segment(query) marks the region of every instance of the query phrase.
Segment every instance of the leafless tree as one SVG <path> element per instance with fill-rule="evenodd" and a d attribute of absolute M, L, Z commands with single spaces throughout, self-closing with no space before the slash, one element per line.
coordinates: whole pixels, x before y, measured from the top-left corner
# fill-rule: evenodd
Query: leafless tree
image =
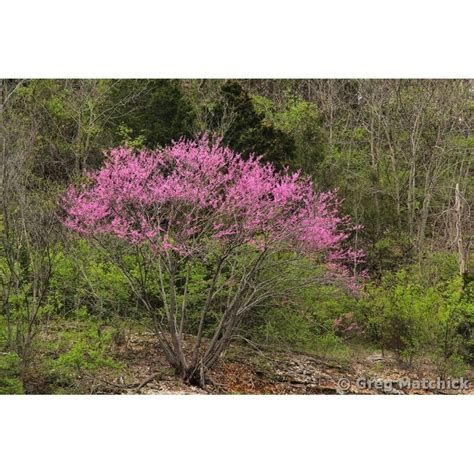
<path fill-rule="evenodd" d="M 36 120 L 32 115 L 26 121 L 25 113 L 17 114 L 17 107 L 21 107 L 21 97 L 17 94 L 22 82 L 3 80 L 0 83 L 0 133 L 1 151 L 0 196 L 0 253 L 1 317 L 6 319 L 8 348 L 17 352 L 22 361 L 22 370 L 24 378 L 31 359 L 34 339 L 40 322 L 53 266 L 53 249 L 55 244 L 56 226 L 54 199 L 54 191 L 31 173 L 31 161 L 36 135 Z"/>

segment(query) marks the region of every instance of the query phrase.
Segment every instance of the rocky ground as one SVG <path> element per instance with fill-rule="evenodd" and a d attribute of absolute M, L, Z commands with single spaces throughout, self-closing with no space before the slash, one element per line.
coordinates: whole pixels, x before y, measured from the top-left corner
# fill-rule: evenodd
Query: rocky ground
<path fill-rule="evenodd" d="M 449 377 L 441 379 L 446 386 L 437 381 L 438 376 L 431 366 L 426 365 L 415 368 L 404 367 L 392 357 L 378 353 L 361 353 L 349 363 L 342 363 L 305 353 L 283 352 L 264 352 L 250 345 L 235 345 L 226 353 L 210 375 L 212 383 L 203 389 L 186 385 L 176 378 L 157 347 L 153 333 L 131 334 L 125 344 L 116 350 L 114 357 L 124 368 L 113 374 L 105 372 L 84 378 L 82 384 L 84 393 L 99 394 L 367 394 L 474 394 L 474 370 L 464 377 L 464 385 L 469 384 L 469 388 L 449 387 Z"/>

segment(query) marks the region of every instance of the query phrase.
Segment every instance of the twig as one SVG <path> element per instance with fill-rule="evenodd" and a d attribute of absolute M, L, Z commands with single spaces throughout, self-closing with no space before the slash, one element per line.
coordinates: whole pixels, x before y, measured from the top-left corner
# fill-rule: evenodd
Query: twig
<path fill-rule="evenodd" d="M 162 375 L 162 373 L 161 372 L 157 372 L 143 381 L 139 384 L 135 391 L 137 393 L 146 385 L 151 382 L 157 377 Z"/>

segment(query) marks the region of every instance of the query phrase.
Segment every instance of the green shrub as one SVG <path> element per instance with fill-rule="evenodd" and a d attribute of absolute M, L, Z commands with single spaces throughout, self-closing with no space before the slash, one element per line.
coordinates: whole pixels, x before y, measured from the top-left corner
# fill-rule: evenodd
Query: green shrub
<path fill-rule="evenodd" d="M 447 358 L 442 358 L 438 361 L 437 365 L 439 373 L 441 377 L 445 377 L 449 376 L 458 378 L 466 375 L 468 370 L 469 366 L 465 359 L 459 354 L 453 354 Z"/>
<path fill-rule="evenodd" d="M 346 341 L 348 334 L 343 331 L 336 334 L 337 328 L 334 323 L 340 317 L 351 313 L 356 304 L 356 300 L 339 289 L 331 286 L 323 287 L 314 287 L 301 289 L 292 301 L 285 305 L 272 308 L 263 313 L 254 315 L 251 321 L 253 325 L 244 326 L 244 331 L 256 342 L 277 349 L 300 350 L 331 358 L 346 359 L 348 355 L 349 349 Z"/>
<path fill-rule="evenodd" d="M 100 321 L 88 318 L 84 320 L 76 320 L 75 327 L 70 320 L 66 328 L 59 327 L 57 337 L 53 341 L 44 341 L 43 352 L 48 352 L 53 356 L 44 360 L 42 369 L 49 383 L 54 387 L 73 389 L 77 388 L 77 381 L 86 376 L 92 376 L 103 368 L 117 369 L 122 366 L 107 355 L 111 346 L 114 333 L 113 328 L 104 328 Z"/>
<path fill-rule="evenodd" d="M 117 368 L 118 366 L 114 361 L 106 357 L 100 347 L 98 347 L 86 341 L 79 339 L 81 340 L 76 341 L 67 352 L 59 356 L 52 364 L 54 370 L 63 371 L 68 374 L 73 373 L 76 375 L 81 375 L 85 372 L 94 372 L 103 367 Z"/>
<path fill-rule="evenodd" d="M 366 298 L 360 303 L 358 311 L 358 320 L 366 330 L 366 335 L 380 345 L 382 349 L 392 350 L 401 358 L 410 363 L 416 358 L 429 357 L 437 363 L 440 370 L 452 368 L 455 372 L 460 366 L 459 362 L 466 353 L 466 338 L 460 330 L 472 316 L 474 305 L 466 296 L 461 276 L 455 276 L 449 268 L 449 262 L 444 262 L 448 264 L 443 268 L 440 264 L 437 271 L 426 267 L 421 270 L 413 266 L 395 273 L 386 274 L 379 285 L 369 284 L 366 288 Z"/>
<path fill-rule="evenodd" d="M 0 394 L 23 394 L 24 390 L 21 378 L 21 359 L 17 354 L 9 352 L 9 353 L 0 353 Z"/>
<path fill-rule="evenodd" d="M 85 310 L 96 317 L 107 318 L 114 315 L 133 315 L 136 311 L 136 298 L 132 293 L 128 282 L 122 271 L 103 256 L 99 251 L 82 239 L 80 239 L 70 244 L 70 248 L 58 251 L 55 257 L 55 271 L 51 280 L 47 303 L 50 314 L 67 316 L 83 314 Z M 127 261 L 131 272 L 137 271 L 134 260 L 131 255 Z"/>
<path fill-rule="evenodd" d="M 333 333 L 329 332 L 321 336 L 317 336 L 313 342 L 313 350 L 316 354 L 327 358 L 334 359 L 340 362 L 348 362 L 350 353 L 350 349 L 349 345 L 344 342 L 341 338 Z"/>

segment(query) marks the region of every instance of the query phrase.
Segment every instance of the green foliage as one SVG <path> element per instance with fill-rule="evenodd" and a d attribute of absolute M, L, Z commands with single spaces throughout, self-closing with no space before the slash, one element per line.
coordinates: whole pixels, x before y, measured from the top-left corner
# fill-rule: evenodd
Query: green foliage
<path fill-rule="evenodd" d="M 134 312 L 134 300 L 127 280 L 122 271 L 114 264 L 104 258 L 103 254 L 85 241 L 81 239 L 71 243 L 67 250 L 63 249 L 58 250 L 55 261 L 55 271 L 51 279 L 47 302 L 49 313 L 67 316 L 83 316 L 86 311 L 98 317 L 106 318 L 116 315 L 129 315 Z M 137 271 L 132 258 L 128 259 L 131 271 Z"/>
<path fill-rule="evenodd" d="M 245 156 L 252 154 L 263 155 L 265 159 L 280 167 L 293 163 L 295 148 L 293 139 L 283 131 L 273 126 L 262 114 L 257 112 L 248 92 L 235 80 L 224 83 L 221 89 L 221 98 L 214 111 L 214 119 L 217 124 L 227 114 L 231 116 L 230 125 L 224 135 L 224 142 L 233 149 Z"/>
<path fill-rule="evenodd" d="M 122 142 L 135 150 L 139 150 L 146 147 L 145 142 L 145 136 L 143 135 L 134 136 L 133 130 L 125 125 L 121 124 L 122 125 L 118 125 L 116 133 L 120 140 Z"/>
<path fill-rule="evenodd" d="M 409 235 L 402 233 L 397 234 L 388 234 L 379 239 L 368 249 L 366 257 L 366 263 L 372 277 L 380 277 L 384 272 L 391 271 L 397 271 L 413 259 L 413 248 Z"/>
<path fill-rule="evenodd" d="M 67 389 L 74 391 L 78 381 L 85 376 L 92 376 L 103 368 L 116 369 L 122 367 L 108 355 L 114 335 L 112 328 L 104 326 L 103 323 L 93 318 L 89 315 L 86 319 L 67 322 L 65 329 L 60 326 L 52 327 L 57 331 L 57 336 L 53 339 L 43 341 L 42 352 L 48 352 L 57 355 L 49 359 L 45 359 L 42 364 L 42 370 L 49 384 L 59 390 Z"/>
<path fill-rule="evenodd" d="M 286 157 L 284 162 L 294 170 L 299 169 L 308 174 L 312 175 L 316 174 L 319 166 L 323 160 L 326 152 L 326 144 L 327 138 L 323 130 L 321 118 L 315 104 L 299 98 L 291 94 L 287 94 L 283 106 L 277 107 L 275 103 L 268 98 L 256 95 L 251 98 L 257 112 L 265 117 L 264 121 L 292 139 L 295 145 L 295 150 L 293 154 Z"/>
<path fill-rule="evenodd" d="M 17 354 L 9 352 L 5 353 L 0 353 L 0 395 L 5 394 L 20 394 L 25 393 L 21 379 L 21 360 Z"/>
<path fill-rule="evenodd" d="M 282 310 L 274 310 L 264 318 L 264 324 L 258 327 L 254 332 L 254 337 L 256 341 L 269 347 L 279 350 L 284 349 L 309 352 L 324 357 L 341 360 L 346 360 L 349 352 L 348 346 L 341 337 L 337 336 L 330 327 L 326 328 L 313 319 L 306 318 L 299 314 Z"/>
<path fill-rule="evenodd" d="M 58 182 L 63 182 L 87 166 L 100 164 L 103 158 L 102 151 L 103 147 L 112 145 L 112 136 L 105 122 L 108 99 L 110 95 L 111 80 L 90 80 L 72 79 L 68 80 L 36 79 L 37 80 L 24 81 L 18 89 L 19 103 L 17 118 L 23 122 L 31 121 L 30 127 L 35 130 L 31 162 L 34 174 L 39 177 Z"/>
<path fill-rule="evenodd" d="M 438 370 L 441 376 L 444 377 L 451 376 L 449 377 L 459 378 L 465 376 L 469 368 L 469 365 L 465 358 L 458 354 L 453 354 L 446 358 L 441 358 L 438 362 Z"/>
<path fill-rule="evenodd" d="M 114 86 L 111 98 L 111 104 L 123 103 L 120 115 L 116 122 L 117 129 L 116 133 L 118 137 L 127 141 L 132 146 L 144 145 L 151 148 L 164 145 L 183 136 L 190 136 L 195 118 L 192 106 L 182 92 L 178 81 L 161 79 L 154 80 L 126 80 L 120 81 Z"/>
<path fill-rule="evenodd" d="M 472 363 L 474 360 L 474 281 L 470 281 L 464 288 L 461 301 L 464 306 L 464 316 L 461 320 L 457 329 L 458 334 L 462 336 L 463 351 L 465 354 L 465 359 Z"/>
<path fill-rule="evenodd" d="M 317 337 L 314 343 L 314 351 L 317 355 L 338 361 L 342 363 L 346 363 L 349 361 L 350 353 L 350 346 L 343 341 L 340 337 L 330 332 L 326 334 Z"/>
<path fill-rule="evenodd" d="M 271 308 L 262 314 L 256 314 L 252 324 L 248 329 L 244 328 L 256 342 L 277 349 L 284 349 L 307 351 L 321 356 L 343 360 L 347 359 L 349 352 L 347 340 L 357 334 L 354 330 L 352 334 L 342 331 L 337 334 L 334 322 L 343 315 L 350 314 L 356 303 L 353 297 L 347 295 L 336 287 L 313 287 L 301 289 L 296 298 L 282 307 Z"/>
<path fill-rule="evenodd" d="M 393 350 L 401 357 L 411 363 L 417 357 L 429 357 L 436 362 L 440 368 L 459 367 L 459 361 L 466 355 L 465 342 L 461 329 L 472 317 L 474 309 L 474 301 L 467 297 L 464 291 L 462 277 L 452 276 L 448 280 L 442 271 L 434 277 L 431 271 L 426 271 L 424 276 L 415 266 L 395 273 L 388 273 L 382 279 L 380 284 L 369 284 L 366 289 L 367 297 L 359 306 L 359 319 L 367 331 L 368 336 L 379 343 L 382 348 Z"/>

